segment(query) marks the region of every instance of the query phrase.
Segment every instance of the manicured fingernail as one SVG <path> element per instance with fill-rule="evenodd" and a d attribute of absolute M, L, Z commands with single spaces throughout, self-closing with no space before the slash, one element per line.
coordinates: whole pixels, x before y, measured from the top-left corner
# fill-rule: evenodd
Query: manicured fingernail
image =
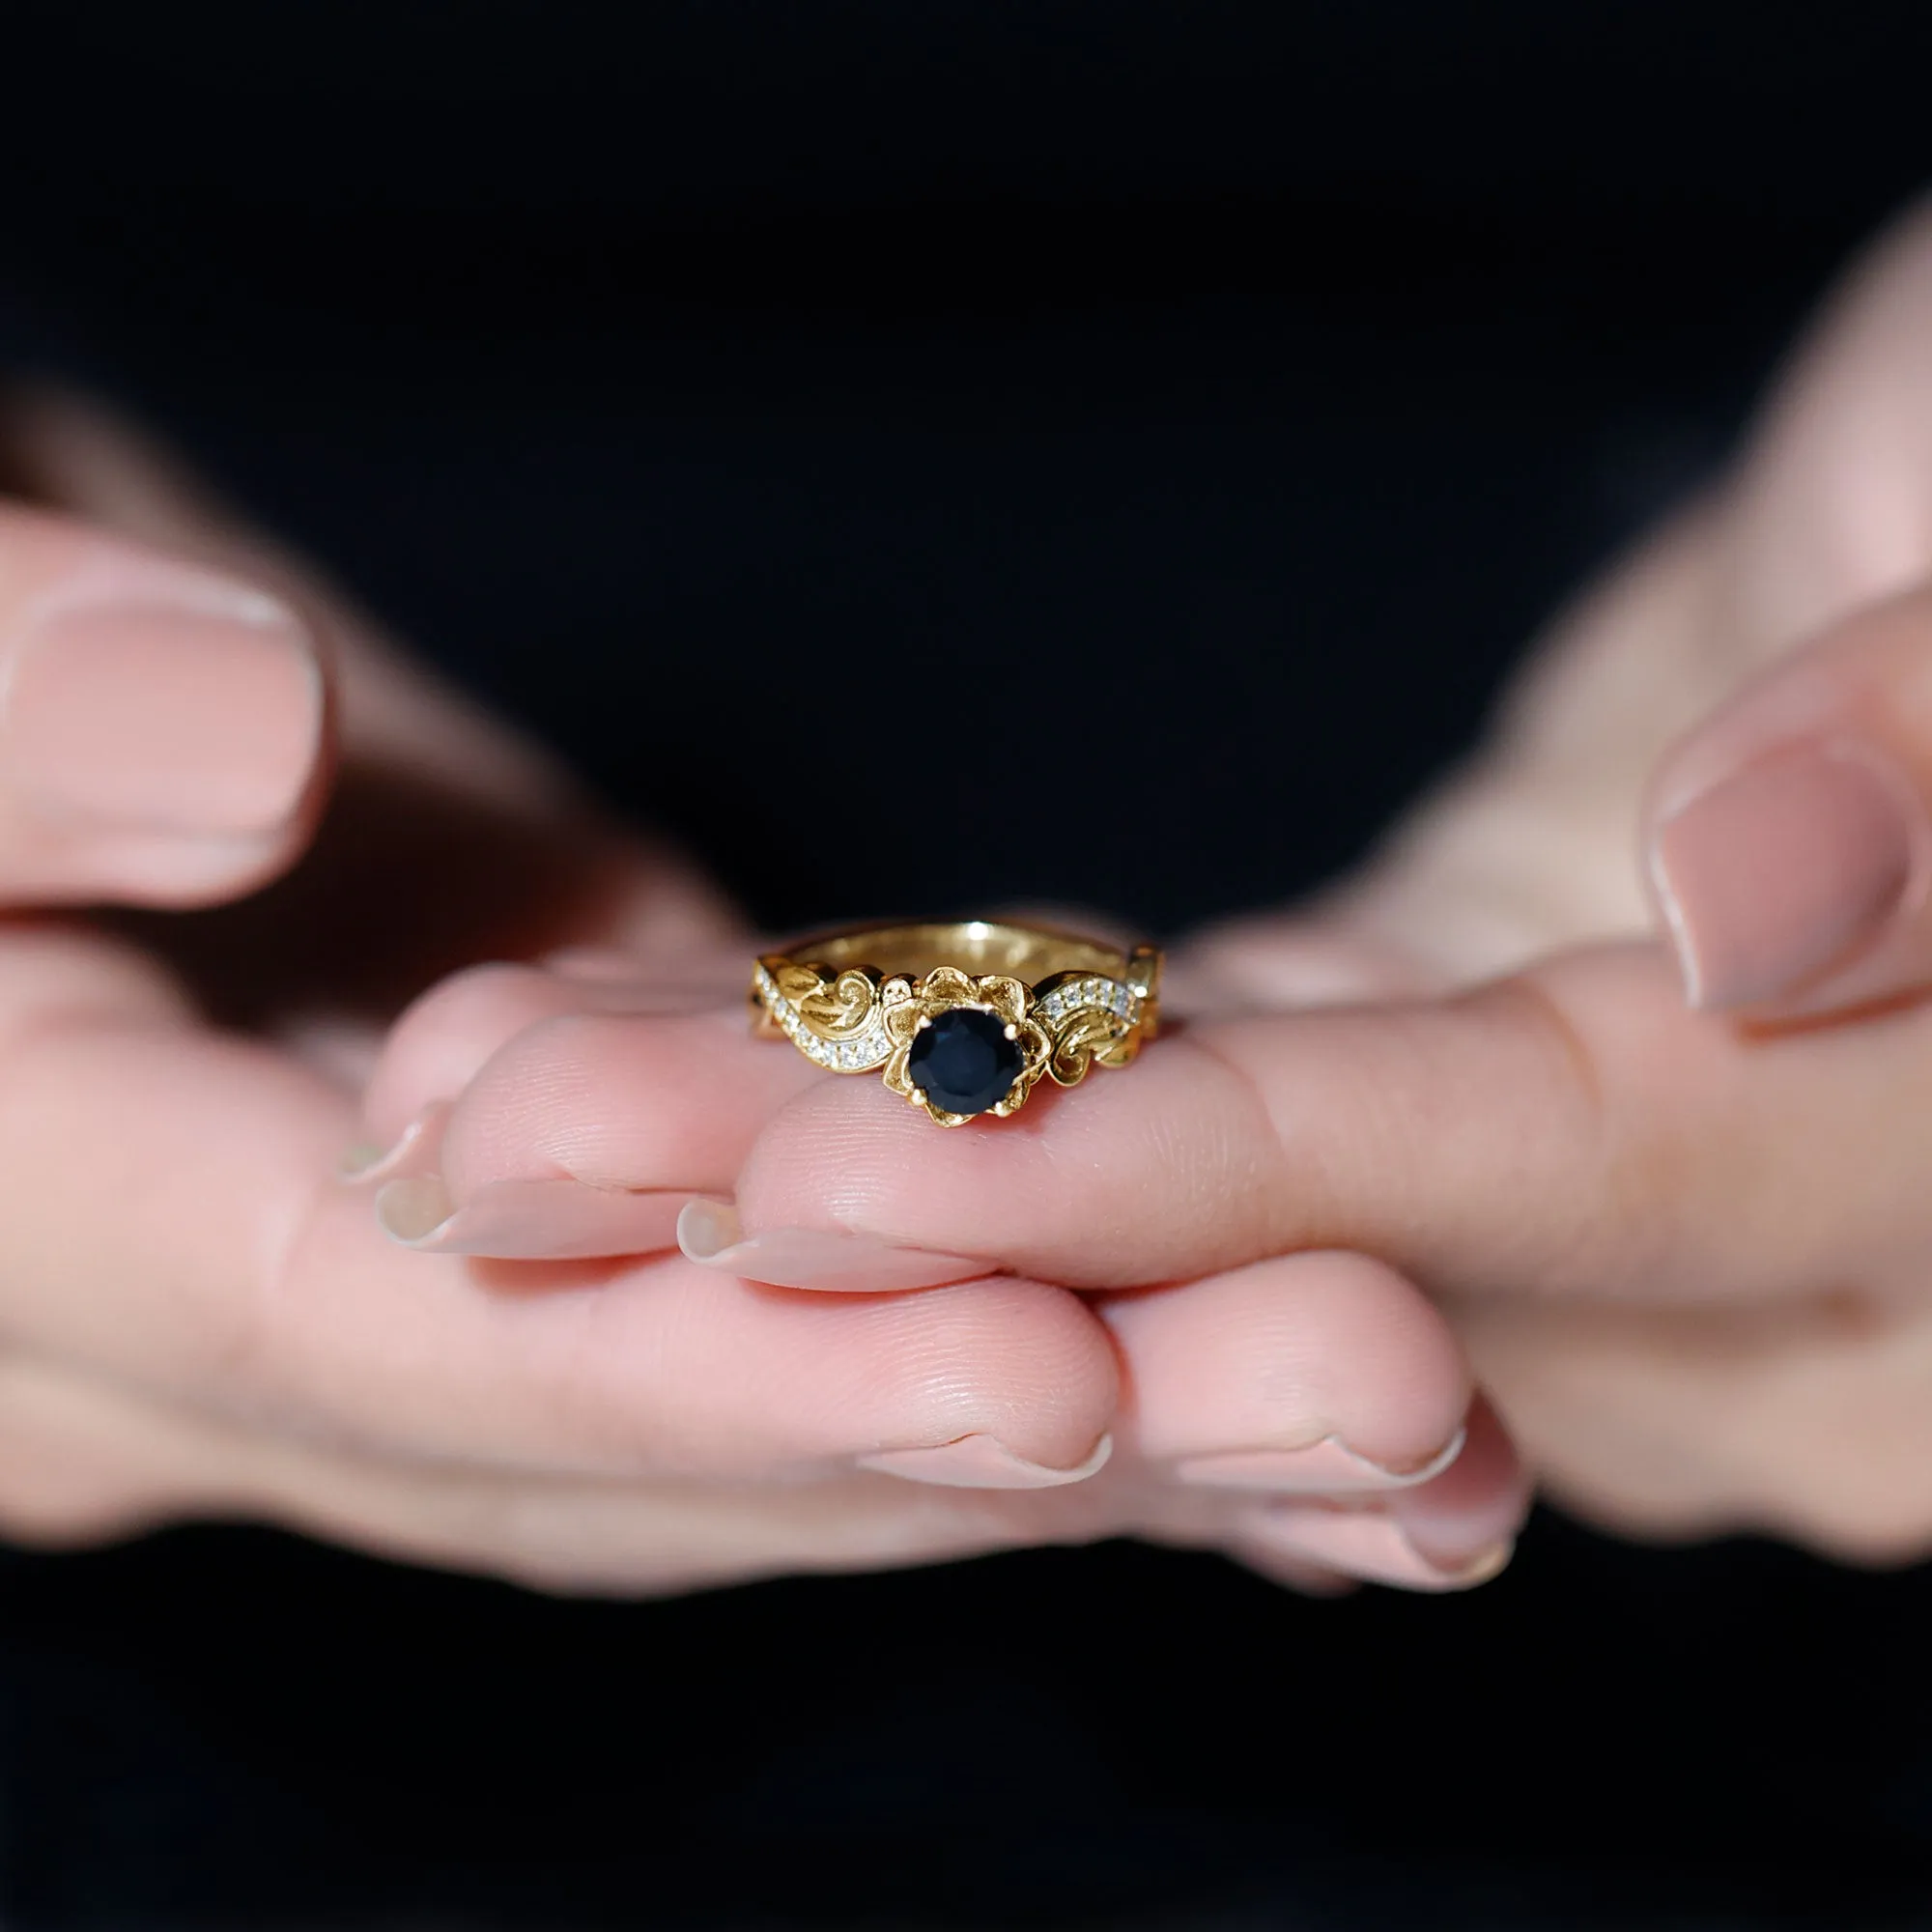
<path fill-rule="evenodd" d="M 864 1236 L 798 1228 L 780 1228 L 745 1236 L 735 1207 L 722 1201 L 691 1200 L 677 1221 L 677 1242 L 687 1258 L 710 1268 L 772 1286 L 840 1293 L 882 1293 L 933 1287 L 976 1278 L 995 1271 L 985 1261 L 892 1246 Z"/>
<path fill-rule="evenodd" d="M 1247 1523 L 1248 1532 L 1269 1548 L 1308 1559 L 1361 1579 L 1414 1589 L 1436 1591 L 1469 1587 L 1490 1579 L 1506 1567 L 1514 1548 L 1509 1540 L 1493 1542 L 1476 1551 L 1449 1554 L 1440 1548 L 1422 1549 L 1408 1527 L 1378 1510 L 1330 1510 L 1312 1505 L 1279 1506 L 1256 1514 Z"/>
<path fill-rule="evenodd" d="M 1089 1456 L 1071 1468 L 1056 1468 L 1019 1458 L 990 1435 L 974 1434 L 938 1445 L 872 1453 L 857 1458 L 859 1467 L 915 1482 L 952 1488 L 1022 1490 L 1061 1487 L 1085 1481 L 1104 1466 L 1112 1452 L 1111 1436 L 1103 1435 Z"/>
<path fill-rule="evenodd" d="M 0 719 L 0 779 L 37 815 L 63 826 L 194 837 L 261 836 L 284 826 L 311 784 L 320 749 L 325 700 L 322 679 L 309 635 L 292 612 L 271 598 L 197 573 L 164 571 L 49 599 L 14 643 Z"/>
<path fill-rule="evenodd" d="M 659 1252 L 673 1246 L 678 1215 L 688 1197 L 683 1191 L 656 1192 L 599 1189 L 569 1179 L 502 1181 L 481 1188 L 456 1204 L 440 1176 L 424 1175 L 390 1179 L 376 1195 L 377 1221 L 391 1237 L 418 1251 L 510 1260 L 552 1261 L 601 1258 Z"/>
<path fill-rule="evenodd" d="M 1175 1473 L 1179 1481 L 1208 1487 L 1330 1494 L 1386 1492 L 1413 1488 L 1442 1473 L 1455 1462 L 1464 1444 L 1464 1433 L 1459 1430 L 1451 1442 L 1422 1465 L 1406 1469 L 1386 1467 L 1355 1453 L 1332 1435 L 1299 1449 L 1267 1448 L 1224 1452 L 1186 1459 L 1176 1465 Z"/>
<path fill-rule="evenodd" d="M 1838 743 L 1792 748 L 1768 756 L 1694 796 L 1660 823 L 1653 835 L 1649 865 L 1692 1005 L 1719 1010 L 1787 998 L 1852 957 L 1895 920 L 1918 882 L 1920 850 L 1929 835 L 1909 781 L 1879 753 L 1858 744 Z"/>
<path fill-rule="evenodd" d="M 338 1177 L 347 1183 L 358 1185 L 434 1172 L 440 1152 L 441 1140 L 451 1110 L 450 1102 L 440 1100 L 428 1103 L 392 1143 L 362 1142 L 348 1150 L 338 1166 Z"/>

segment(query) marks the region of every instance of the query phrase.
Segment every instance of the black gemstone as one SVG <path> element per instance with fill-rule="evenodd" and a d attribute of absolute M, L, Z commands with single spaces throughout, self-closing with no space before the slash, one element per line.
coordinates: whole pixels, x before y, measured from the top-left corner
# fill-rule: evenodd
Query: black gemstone
<path fill-rule="evenodd" d="M 1023 1054 L 1017 1042 L 1007 1037 L 1005 1022 L 992 1013 L 971 1009 L 955 1009 L 943 1012 L 917 1033 L 909 1050 L 909 1070 L 913 1083 L 939 1111 L 964 1116 L 982 1114 L 1005 1098 L 1022 1068 Z"/>

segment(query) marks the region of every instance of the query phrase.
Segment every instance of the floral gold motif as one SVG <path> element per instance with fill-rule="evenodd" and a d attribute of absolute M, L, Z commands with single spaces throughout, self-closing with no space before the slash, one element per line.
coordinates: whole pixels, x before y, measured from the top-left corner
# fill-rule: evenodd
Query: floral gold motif
<path fill-rule="evenodd" d="M 885 1085 L 925 1110 L 940 1125 L 961 1125 L 974 1116 L 950 1113 L 935 1105 L 912 1079 L 908 1063 L 917 1033 L 949 1010 L 964 1008 L 986 1011 L 1005 1023 L 1006 1034 L 1020 1047 L 1021 1067 L 1006 1096 L 988 1111 L 996 1118 L 1008 1118 L 1024 1104 L 1052 1053 L 1052 1042 L 1043 1028 L 1029 1017 L 1033 995 L 1023 981 L 1006 975 L 973 977 L 953 967 L 939 967 L 928 973 L 905 997 L 888 1009 L 885 1024 L 895 1047 L 884 1072 Z"/>

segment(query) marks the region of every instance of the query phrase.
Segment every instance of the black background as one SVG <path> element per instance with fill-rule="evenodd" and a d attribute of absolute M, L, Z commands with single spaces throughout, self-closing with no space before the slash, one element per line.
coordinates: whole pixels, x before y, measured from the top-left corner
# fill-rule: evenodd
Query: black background
<path fill-rule="evenodd" d="M 12 364 L 85 380 L 138 407 L 450 667 L 554 740 L 625 805 L 675 829 L 776 923 L 876 910 L 878 887 L 769 838 L 760 784 L 890 794 L 913 741 L 986 810 L 888 831 L 882 870 L 934 904 L 1080 895 L 1164 929 L 1301 891 L 1343 864 L 1475 729 L 1498 679 L 1557 597 L 1720 457 L 1777 351 L 1846 252 L 1919 185 L 1927 35 L 1903 7 L 1445 5 L 286 5 L 10 8 L 0 18 L 0 330 Z M 376 1565 L 258 1531 L 196 1529 L 89 1556 L 11 1556 L 0 1569 L 0 1915 L 13 1924 L 1042 1922 L 1332 1925 L 1849 1922 L 1932 1906 L 1926 1578 L 1852 1577 L 1758 1546 L 1639 1554 L 1544 1520 L 1504 1580 L 1466 1600 L 1302 1603 L 1213 1562 L 1117 1548 L 633 1605 L 572 1604 Z M 1105 815 L 1132 793 L 1152 836 L 1101 841 L 1074 880 L 1009 829 L 1050 771 Z M 842 741 L 800 728 L 806 707 L 859 700 L 872 724 Z"/>

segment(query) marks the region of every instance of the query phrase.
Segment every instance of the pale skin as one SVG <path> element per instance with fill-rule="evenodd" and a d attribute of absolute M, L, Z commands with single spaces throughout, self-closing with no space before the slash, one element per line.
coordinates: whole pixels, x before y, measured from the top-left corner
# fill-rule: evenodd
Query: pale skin
<path fill-rule="evenodd" d="M 9 470 L 38 500 L 0 521 L 0 609 L 10 783 L 0 867 L 19 914 L 0 934 L 0 1271 L 9 1327 L 0 1373 L 0 1528 L 25 1541 L 81 1542 L 185 1516 L 267 1519 L 378 1550 L 567 1589 L 659 1591 L 791 1570 L 885 1565 L 1135 1526 L 1189 1543 L 1237 1540 L 1253 1495 L 1138 1480 L 1122 1383 L 1154 1415 L 1198 1405 L 1198 1354 L 1168 1346 L 1158 1307 L 1114 1331 L 1065 1288 L 1003 1276 L 903 1293 L 830 1296 L 773 1291 L 685 1261 L 664 1218 L 646 1258 L 522 1264 L 410 1251 L 378 1224 L 375 1182 L 345 1183 L 338 1164 L 391 1110 L 404 1066 L 456 1095 L 491 1033 L 540 1045 L 540 1014 L 567 1034 L 613 1005 L 658 1063 L 682 1189 L 728 1193 L 743 1148 L 814 1069 L 745 1036 L 741 988 L 753 936 L 686 867 L 598 818 L 541 757 L 412 668 L 325 583 L 244 530 L 122 428 L 80 405 L 45 399 L 9 412 Z M 1471 1391 L 1448 1330 L 1383 1268 L 1348 1260 L 1297 1329 L 1315 1389 L 1368 1327 L 1423 1399 L 1350 1434 L 1407 1481 L 1458 1435 Z M 1419 1540 L 1458 1577 L 1471 1531 L 1486 1549 L 1522 1506 L 1508 1447 L 1488 1426 L 1454 1468 L 1411 1494 Z M 466 958 L 558 954 L 555 966 L 472 968 L 420 1004 L 383 1052 L 401 999 Z M 142 916 L 49 918 L 46 907 L 109 900 Z M 1320 1481 L 1387 1480 L 1350 1456 Z M 730 1106 L 686 1104 L 723 1081 Z M 1267 1269 L 1235 1295 L 1266 1302 Z M 894 1464 L 939 1450 L 914 1480 Z"/>
<path fill-rule="evenodd" d="M 267 631 L 332 694 L 321 712 L 234 672 L 221 685 L 257 707 L 224 784 L 194 794 L 198 831 L 49 811 L 44 789 L 0 814 L 0 887 L 20 910 L 101 899 L 165 911 L 126 928 L 21 918 L 0 937 L 0 1527 L 63 1542 L 191 1514 L 265 1517 L 364 1547 L 567 1588 L 646 1590 L 1123 1533 L 1216 1548 L 1310 1587 L 1341 1576 L 1443 1589 L 1494 1574 L 1535 1479 L 1590 1518 L 1649 1537 L 1763 1527 L 1857 1559 L 1909 1558 L 1931 1545 L 1931 1196 L 1915 1130 L 1932 1076 L 1932 915 L 1923 910 L 1932 821 L 1932 229 L 1908 225 L 1850 280 L 1727 476 L 1555 627 L 1489 744 L 1366 872 L 1313 907 L 1198 937 L 1175 961 L 1180 1026 L 1138 1061 L 1001 1122 L 942 1131 L 868 1079 L 838 1079 L 745 1031 L 739 979 L 754 940 L 701 879 L 593 816 L 539 758 L 402 663 L 328 588 L 211 509 L 119 430 L 71 406 L 42 406 L 14 426 L 15 465 L 48 507 L 0 512 L 0 643 L 14 696 L 35 620 L 80 577 L 144 612 L 152 663 L 240 661 Z M 86 766 L 85 729 L 52 700 L 8 712 L 0 776 Z M 410 863 L 406 793 L 446 817 L 432 894 Z M 330 859 L 235 912 L 199 913 L 282 873 L 319 832 Z M 316 962 L 347 904 L 363 909 L 352 973 Z M 548 959 L 457 971 L 388 1028 L 399 991 L 471 959 Z M 353 1185 L 333 1172 L 352 1142 L 386 1150 Z M 212 578 L 158 580 L 155 554 L 193 557 Z M 247 1040 L 198 1016 L 196 995 L 249 1025 Z M 1724 779 L 1777 768 L 1694 818 Z"/>

